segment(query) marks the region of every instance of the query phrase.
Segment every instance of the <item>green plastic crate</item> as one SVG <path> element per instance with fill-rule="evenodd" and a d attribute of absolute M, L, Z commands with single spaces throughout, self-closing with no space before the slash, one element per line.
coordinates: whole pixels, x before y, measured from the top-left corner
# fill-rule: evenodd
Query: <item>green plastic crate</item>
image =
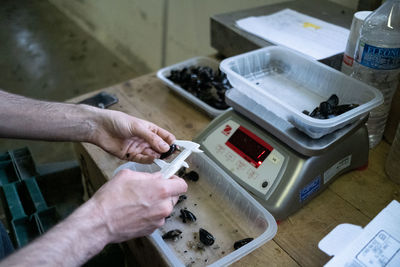
<path fill-rule="evenodd" d="M 35 164 L 28 148 L 20 148 L 22 149 L 10 150 L 5 153 L 0 155 L 0 186 L 18 181 L 32 177 L 37 176 L 38 172 L 36 170 Z"/>
<path fill-rule="evenodd" d="M 28 243 L 48 230 L 69 214 L 82 203 L 83 188 L 81 182 L 81 175 L 79 166 L 76 161 L 44 164 L 37 168 L 28 148 L 20 148 L 22 149 L 10 150 L 3 154 L 0 154 L 0 188 L 3 190 L 4 198 L 3 202 L 7 219 L 8 229 L 11 230 L 15 247 L 21 247 Z"/>
<path fill-rule="evenodd" d="M 39 228 L 41 233 L 45 233 L 47 231 L 52 227 L 59 222 L 60 218 L 59 214 L 57 212 L 55 207 L 54 206 L 47 209 L 40 211 L 35 214 L 35 216 L 37 216 Z"/>
<path fill-rule="evenodd" d="M 10 160 L 2 160 L 4 161 L 0 161 L 0 184 L 1 186 L 18 181 L 19 181 L 19 179 L 18 175 L 15 171 L 14 165 L 12 161 Z"/>
<path fill-rule="evenodd" d="M 23 182 L 26 186 L 28 192 L 31 198 L 36 212 L 38 212 L 49 209 L 44 198 L 35 178 L 28 178 L 30 179 L 25 179 Z"/>
<path fill-rule="evenodd" d="M 27 148 L 23 148 L 19 149 L 13 150 L 8 151 L 9 154 L 14 166 L 15 171 L 20 180 L 21 180 L 36 176 L 38 175 L 30 150 Z"/>
<path fill-rule="evenodd" d="M 13 229 L 16 245 L 17 247 L 21 247 L 27 244 L 33 240 L 41 234 L 38 222 L 36 216 L 27 216 L 25 217 L 10 221 Z"/>

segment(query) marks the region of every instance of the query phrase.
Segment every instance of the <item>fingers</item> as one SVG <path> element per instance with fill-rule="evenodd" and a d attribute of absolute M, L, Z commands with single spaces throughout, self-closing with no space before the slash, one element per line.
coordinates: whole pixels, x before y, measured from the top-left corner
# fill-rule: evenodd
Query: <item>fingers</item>
<path fill-rule="evenodd" d="M 157 151 L 161 153 L 163 152 L 167 152 L 169 150 L 170 144 L 172 144 L 176 137 L 164 129 L 161 128 L 153 124 L 151 124 L 151 128 L 143 127 L 138 128 L 136 132 L 137 135 L 145 140 Z"/>
<path fill-rule="evenodd" d="M 128 160 L 133 161 L 138 163 L 147 164 L 151 164 L 154 160 L 156 157 L 154 156 L 146 155 L 138 154 L 140 155 L 136 155 L 130 159 Z"/>
<path fill-rule="evenodd" d="M 157 134 L 150 132 L 151 133 L 147 133 L 147 134 L 144 138 L 155 150 L 161 152 L 161 153 L 169 151 L 170 145 L 159 136 Z"/>
<path fill-rule="evenodd" d="M 163 197 L 178 196 L 187 191 L 187 185 L 185 181 L 181 178 L 176 176 L 174 176 L 169 179 L 164 179 L 163 178 L 159 185 L 163 187 L 162 193 L 163 191 Z"/>
<path fill-rule="evenodd" d="M 151 148 L 150 144 L 141 138 L 137 137 L 132 137 L 129 141 L 128 147 L 123 159 L 137 162 L 142 163 L 151 163 L 154 159 L 159 157 L 161 155 L 160 154 L 156 152 Z"/>
<path fill-rule="evenodd" d="M 148 178 L 152 178 L 155 180 L 153 184 L 154 188 L 154 190 L 159 192 L 161 198 L 166 199 L 164 198 L 178 197 L 187 191 L 188 186 L 184 179 L 181 178 L 175 175 L 168 179 L 164 179 L 162 176 L 161 172 L 157 172 L 153 173 L 142 173 L 148 175 Z"/>
<path fill-rule="evenodd" d="M 105 224 L 110 234 L 110 242 L 120 242 L 132 238 L 147 235 L 165 223 L 165 217 L 170 215 L 179 198 L 179 196 L 187 190 L 187 185 L 184 180 L 174 175 L 171 179 L 163 179 L 161 172 L 153 173 L 146 173 L 133 171 L 128 169 L 125 169 L 118 172 L 113 179 L 101 187 L 92 198 L 97 207 L 99 207 L 99 217 L 103 218 Z"/>
<path fill-rule="evenodd" d="M 175 136 L 166 130 L 162 128 L 158 127 L 156 129 L 156 134 L 158 135 L 170 145 L 176 140 Z"/>
<path fill-rule="evenodd" d="M 138 172 L 127 169 L 125 169 L 118 172 L 117 176 L 124 176 L 130 179 L 135 179 L 135 177 L 148 181 L 151 185 L 151 191 L 153 196 L 157 196 L 158 199 L 166 205 L 172 208 L 176 205 L 180 195 L 181 195 L 187 191 L 187 184 L 184 179 L 174 175 L 169 179 L 163 179 L 161 172 L 152 173 Z"/>
<path fill-rule="evenodd" d="M 177 203 L 179 199 L 179 196 L 173 196 L 174 197 L 171 197 L 172 204 L 174 207 Z"/>
<path fill-rule="evenodd" d="M 123 159 L 140 163 L 142 163 L 149 164 L 153 162 L 155 158 L 158 158 L 160 154 L 159 154 L 155 152 L 151 149 L 146 149 L 146 150 L 139 154 L 131 153 L 127 153 L 127 157 Z"/>

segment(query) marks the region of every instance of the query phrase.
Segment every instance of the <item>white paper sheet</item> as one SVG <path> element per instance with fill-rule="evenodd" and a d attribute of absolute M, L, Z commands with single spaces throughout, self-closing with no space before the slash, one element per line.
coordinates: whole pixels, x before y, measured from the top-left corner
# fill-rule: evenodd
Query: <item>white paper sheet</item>
<path fill-rule="evenodd" d="M 382 266 L 391 267 L 400 266 L 400 203 L 394 200 L 385 208 L 363 229 L 359 235 L 350 242 L 346 244 L 347 237 L 341 238 L 339 237 L 347 232 L 332 231 L 327 237 L 330 240 L 332 248 L 326 249 L 327 242 L 322 246 L 318 246 L 325 251 L 330 250 L 335 246 L 341 245 L 342 249 L 336 253 L 334 257 L 324 267 L 336 267 L 340 266 L 359 267 L 363 266 L 365 267 Z M 336 235 L 336 245 L 333 240 L 331 234 Z M 320 243 L 324 243 L 324 238 Z"/>
<path fill-rule="evenodd" d="M 236 21 L 237 26 L 242 29 L 275 44 L 285 46 L 310 56 L 318 60 L 332 56 L 344 52 L 349 34 L 349 30 L 344 28 L 303 14 L 290 9 L 285 9 L 270 15 L 255 17 L 249 17 Z"/>

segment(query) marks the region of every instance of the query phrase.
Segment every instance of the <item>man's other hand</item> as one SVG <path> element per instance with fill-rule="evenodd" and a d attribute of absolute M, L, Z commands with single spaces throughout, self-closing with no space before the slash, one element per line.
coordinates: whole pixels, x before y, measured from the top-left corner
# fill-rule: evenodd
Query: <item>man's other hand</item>
<path fill-rule="evenodd" d="M 91 142 L 99 146 L 108 152 L 122 159 L 143 163 L 150 163 L 161 154 L 169 150 L 169 146 L 174 142 L 175 136 L 166 130 L 148 121 L 142 120 L 119 111 L 105 110 L 98 110 L 99 115 L 97 119 L 95 128 L 90 138 Z"/>
<path fill-rule="evenodd" d="M 128 169 L 125 169 L 118 172 L 113 179 L 101 187 L 89 201 L 94 201 L 97 208 L 98 217 L 100 215 L 108 229 L 109 237 L 109 242 L 120 242 L 132 238 L 148 235 L 165 223 L 165 217 L 170 215 L 180 195 L 187 191 L 187 183 L 181 178 L 174 176 L 170 179 L 163 179 L 160 172 L 151 174 L 147 173 L 135 172 Z"/>

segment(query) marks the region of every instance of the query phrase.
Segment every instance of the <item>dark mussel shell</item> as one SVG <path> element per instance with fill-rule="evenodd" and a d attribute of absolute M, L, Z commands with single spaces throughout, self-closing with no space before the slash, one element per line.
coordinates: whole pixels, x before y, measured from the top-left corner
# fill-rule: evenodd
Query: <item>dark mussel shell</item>
<path fill-rule="evenodd" d="M 184 68 L 180 70 L 171 70 L 170 74 L 167 78 L 175 83 L 179 84 L 181 87 L 204 102 L 217 109 L 224 109 L 229 108 L 225 102 L 225 91 L 232 88 L 225 74 L 219 71 L 215 71 L 211 68 L 206 66 L 193 66 L 188 68 Z M 214 89 L 218 91 L 222 97 L 221 97 L 214 93 Z"/>
<path fill-rule="evenodd" d="M 179 237 L 181 234 L 183 232 L 178 229 L 173 229 L 175 230 L 172 230 L 166 233 L 161 237 L 164 239 L 175 239 Z"/>
<path fill-rule="evenodd" d="M 346 104 L 342 105 L 339 105 L 335 107 L 334 112 L 337 116 L 338 115 L 342 114 L 350 110 L 359 106 L 358 104 Z"/>
<path fill-rule="evenodd" d="M 182 209 L 180 209 L 180 218 L 182 219 L 183 223 L 187 223 L 185 222 L 189 221 L 193 222 L 196 221 L 197 218 L 196 217 L 193 213 L 188 210 Z"/>
<path fill-rule="evenodd" d="M 332 94 L 326 102 L 333 107 L 337 106 L 339 103 L 339 99 L 337 95 L 335 94 L 333 94 L 333 96 Z"/>
<path fill-rule="evenodd" d="M 186 173 L 186 167 L 181 167 L 178 171 L 176 175 L 183 178 Z"/>
<path fill-rule="evenodd" d="M 190 179 L 188 180 L 194 181 L 198 181 L 199 177 L 198 173 L 194 171 L 191 171 L 189 172 L 185 174 L 184 174 L 183 178 Z"/>
<path fill-rule="evenodd" d="M 178 199 L 177 204 L 182 202 L 187 199 L 187 196 L 185 195 L 180 195 Z"/>
<path fill-rule="evenodd" d="M 213 245 L 215 241 L 215 237 L 210 233 L 206 230 L 202 228 L 200 228 L 199 231 L 199 236 L 200 240 L 204 245 L 209 246 Z"/>
<path fill-rule="evenodd" d="M 175 152 L 176 148 L 177 148 L 175 144 L 171 144 L 173 145 L 170 145 L 170 149 L 166 152 L 161 154 L 160 159 L 162 159 L 166 158 Z"/>
<path fill-rule="evenodd" d="M 253 238 L 246 238 L 235 242 L 234 245 L 234 249 L 236 250 L 245 245 L 255 239 Z"/>
<path fill-rule="evenodd" d="M 348 111 L 356 107 L 358 107 L 358 104 L 350 104 L 338 105 L 339 103 L 339 99 L 337 95 L 333 94 L 334 95 L 331 95 L 327 101 L 324 101 L 310 113 L 306 110 L 303 111 L 303 113 L 317 119 L 328 119 L 342 114 L 343 113 Z"/>
<path fill-rule="evenodd" d="M 319 107 L 319 111 L 321 115 L 325 118 L 329 118 L 327 117 L 332 114 L 333 108 L 326 100 L 325 102 L 321 102 Z"/>

